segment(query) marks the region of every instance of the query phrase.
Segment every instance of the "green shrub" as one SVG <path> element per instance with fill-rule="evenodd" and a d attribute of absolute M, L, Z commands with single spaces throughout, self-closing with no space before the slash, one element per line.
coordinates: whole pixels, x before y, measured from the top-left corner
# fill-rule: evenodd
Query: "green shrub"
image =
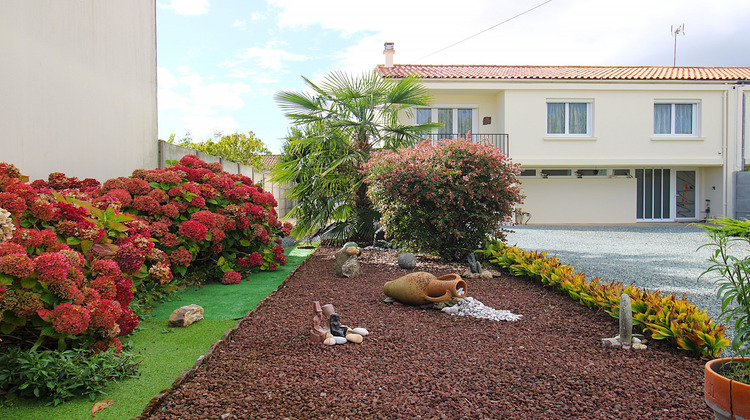
<path fill-rule="evenodd" d="M 491 262 L 507 269 L 515 276 L 525 276 L 538 281 L 574 298 L 582 304 L 595 309 L 602 309 L 613 317 L 619 318 L 620 296 L 624 293 L 631 297 L 634 326 L 638 326 L 654 340 L 666 340 L 675 344 L 678 348 L 699 356 L 707 355 L 716 358 L 729 343 L 724 337 L 726 326 L 715 324 L 708 316 L 706 311 L 702 311 L 683 297 L 679 299 L 673 294 L 662 296 L 660 291 L 650 292 L 639 289 L 631 285 L 626 287 L 621 282 L 601 282 L 600 277 L 588 281 L 585 274 L 581 272 L 576 273 L 571 266 L 562 264 L 556 257 L 547 257 L 546 253 L 528 252 L 515 247 L 508 247 L 498 241 L 488 244 L 485 253 Z"/>
<path fill-rule="evenodd" d="M 81 349 L 62 351 L 38 351 L 34 349 L 25 350 L 15 347 L 8 347 L 0 356 L 0 389 L 6 393 L 4 402 L 9 403 L 17 397 L 41 398 L 48 401 L 48 405 L 57 405 L 77 395 L 87 395 L 92 401 L 112 381 L 137 376 L 138 366 L 135 356 L 120 352 L 116 353 L 114 349 L 96 353 Z"/>
<path fill-rule="evenodd" d="M 519 172 L 518 165 L 513 163 L 496 148 L 490 145 L 472 143 L 466 139 L 461 138 L 456 140 L 442 140 L 436 146 L 426 141 L 415 146 L 401 149 L 395 152 L 385 151 L 374 153 L 365 168 L 367 172 L 368 193 L 376 207 L 382 214 L 381 222 L 390 238 L 399 245 L 416 250 L 429 252 L 449 260 L 456 260 L 464 257 L 475 249 L 483 247 L 485 238 L 489 235 L 499 235 L 501 223 L 512 215 L 513 206 L 523 200 L 516 177 Z"/>

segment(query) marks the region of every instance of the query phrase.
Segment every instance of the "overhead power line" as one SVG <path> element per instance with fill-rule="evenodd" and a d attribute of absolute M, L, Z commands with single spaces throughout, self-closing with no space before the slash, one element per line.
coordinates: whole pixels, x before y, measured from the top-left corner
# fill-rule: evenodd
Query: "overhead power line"
<path fill-rule="evenodd" d="M 416 61 L 420 61 L 431 56 L 446 50 L 486 32 L 499 26 L 515 19 L 526 14 L 551 2 L 553 0 L 548 0 L 540 4 L 525 11 L 492 26 L 470 36 L 452 44 L 416 60 Z"/>

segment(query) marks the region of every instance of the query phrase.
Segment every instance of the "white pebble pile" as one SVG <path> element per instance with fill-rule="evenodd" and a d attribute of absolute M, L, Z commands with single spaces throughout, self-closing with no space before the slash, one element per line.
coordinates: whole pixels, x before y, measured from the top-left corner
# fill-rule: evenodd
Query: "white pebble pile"
<path fill-rule="evenodd" d="M 498 310 L 485 306 L 482 302 L 471 297 L 467 297 L 465 298 L 459 299 L 456 305 L 443 308 L 442 311 L 452 315 L 466 316 L 470 316 L 478 318 L 489 319 L 497 321 L 517 321 L 523 316 L 515 314 L 507 310 Z"/>

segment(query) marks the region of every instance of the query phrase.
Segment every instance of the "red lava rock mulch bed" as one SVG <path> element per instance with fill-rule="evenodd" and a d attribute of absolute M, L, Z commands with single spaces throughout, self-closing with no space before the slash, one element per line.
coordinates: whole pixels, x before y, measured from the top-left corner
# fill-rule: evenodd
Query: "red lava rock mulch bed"
<path fill-rule="evenodd" d="M 494 309 L 507 309 L 524 316 L 519 322 L 503 322 L 449 315 L 436 310 L 384 303 L 383 283 L 410 272 L 397 268 L 395 252 L 365 250 L 361 258 L 364 275 L 350 280 L 334 277 L 333 247 L 319 249 L 279 289 L 242 321 L 234 335 L 215 350 L 213 357 L 154 409 L 149 418 L 167 419 L 329 418 L 593 418 L 705 419 L 713 417 L 703 400 L 703 362 L 660 342 L 649 341 L 647 351 L 603 349 L 600 338 L 615 336 L 618 329 L 617 319 L 596 312 L 527 279 L 508 276 L 484 280 L 467 280 L 469 294 Z M 309 342 L 314 301 L 333 304 L 345 325 L 366 327 L 370 332 L 361 345 L 351 343 L 329 347 Z M 456 271 L 462 267 L 421 259 L 415 270 L 441 275 Z"/>

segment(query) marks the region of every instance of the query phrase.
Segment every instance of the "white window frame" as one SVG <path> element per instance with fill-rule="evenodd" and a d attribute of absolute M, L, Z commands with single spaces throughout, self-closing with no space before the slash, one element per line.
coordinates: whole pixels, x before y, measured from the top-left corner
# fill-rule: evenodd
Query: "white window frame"
<path fill-rule="evenodd" d="M 655 133 L 651 134 L 656 138 L 686 138 L 699 137 L 700 135 L 699 131 L 700 127 L 699 121 L 700 119 L 700 100 L 683 100 L 658 99 L 654 101 L 653 110 L 656 105 L 671 105 L 671 112 L 670 133 L 665 133 L 659 134 Z M 692 133 L 688 134 L 680 133 L 675 133 L 676 129 L 676 119 L 675 104 L 687 104 L 692 105 Z M 655 131 L 655 116 L 652 111 L 652 132 Z"/>
<path fill-rule="evenodd" d="M 478 126 L 478 104 L 437 104 L 427 107 L 416 107 L 419 109 L 431 109 L 431 122 L 438 122 L 438 109 L 452 109 L 453 114 L 452 119 L 453 123 L 453 127 L 449 128 L 447 127 L 437 128 L 432 130 L 432 134 L 438 134 L 442 131 L 452 134 L 466 135 L 466 133 L 459 133 L 457 128 L 458 124 L 458 109 L 471 109 L 472 126 L 471 131 L 472 134 L 477 134 Z M 416 125 L 416 112 L 414 112 L 414 122 Z"/>
<path fill-rule="evenodd" d="M 561 99 L 547 98 L 545 105 L 545 117 L 546 137 L 555 138 L 577 138 L 586 138 L 593 137 L 593 108 L 594 99 Z M 586 114 L 587 118 L 586 125 L 586 133 L 570 133 L 570 121 L 569 117 L 570 113 L 569 108 L 569 104 L 586 104 Z M 548 124 L 549 120 L 549 104 L 565 104 L 565 117 L 564 115 L 565 128 L 564 133 L 550 133 Z"/>

